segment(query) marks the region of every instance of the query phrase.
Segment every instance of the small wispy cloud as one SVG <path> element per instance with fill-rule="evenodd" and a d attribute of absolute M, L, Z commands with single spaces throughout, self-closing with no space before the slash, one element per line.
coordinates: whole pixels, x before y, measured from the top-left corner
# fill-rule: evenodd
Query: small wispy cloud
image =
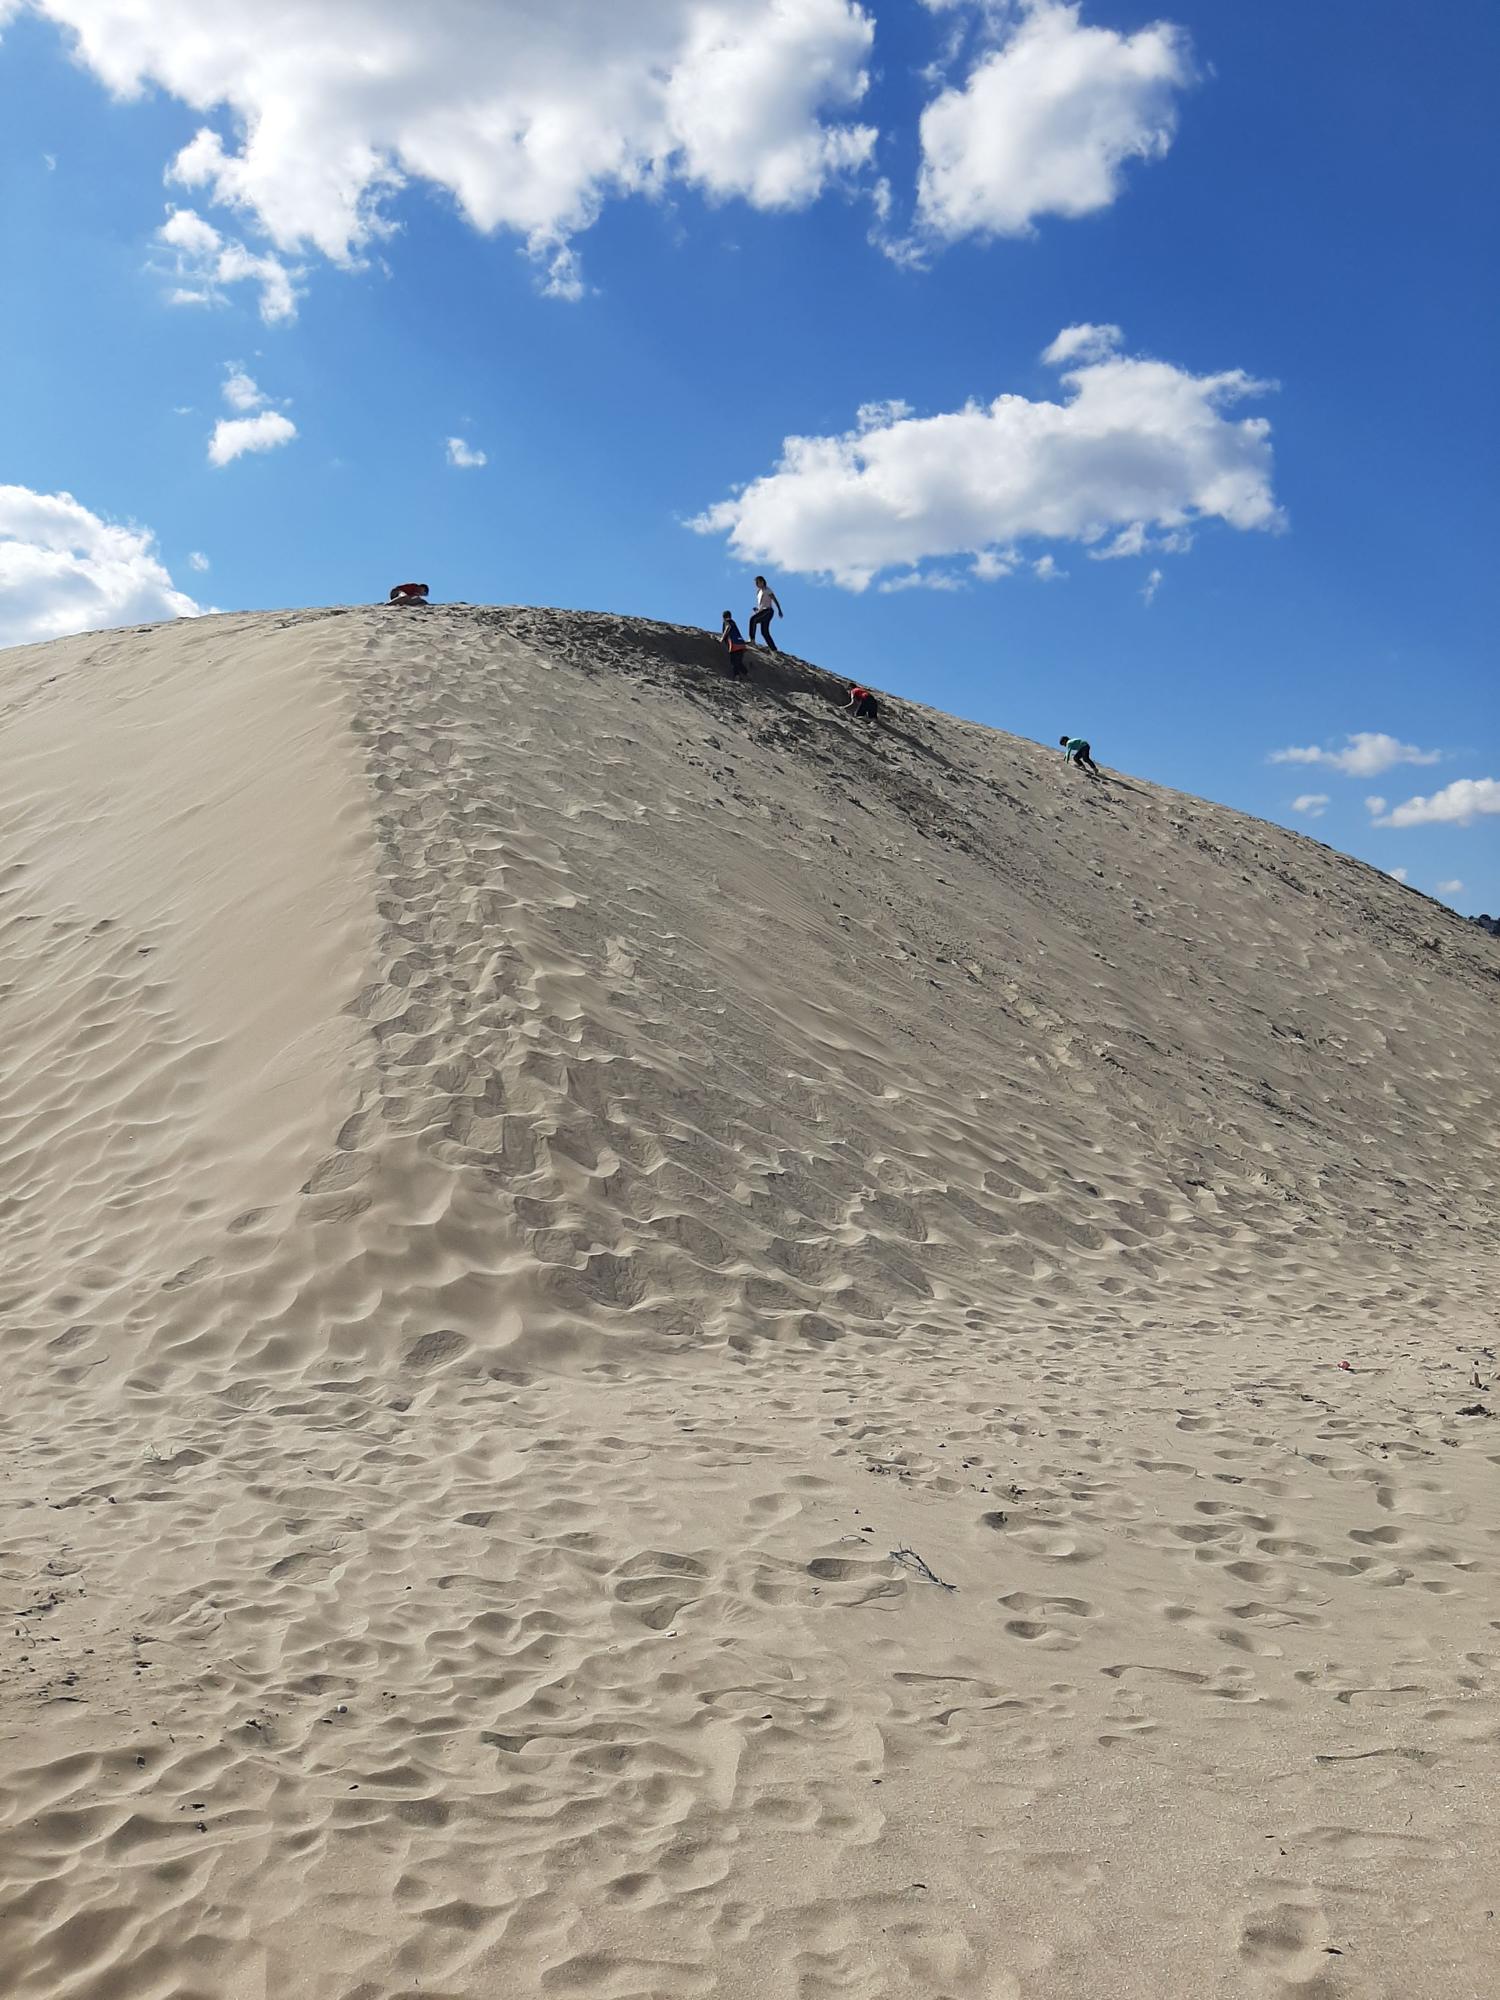
<path fill-rule="evenodd" d="M 458 468 L 480 468 L 487 464 L 487 453 L 481 449 L 471 447 L 461 436 L 451 436 L 446 439 L 446 460 L 449 465 Z"/>
<path fill-rule="evenodd" d="M 911 570 L 883 580 L 876 587 L 881 594 L 892 594 L 914 589 L 921 589 L 942 592 L 960 592 L 967 588 L 964 579 L 949 572 L 938 570 Z"/>
<path fill-rule="evenodd" d="M 1126 559 L 1154 552 L 1169 554 L 1185 554 L 1193 547 L 1192 532 L 1183 527 L 1153 533 L 1144 521 L 1137 520 L 1129 523 L 1106 540 L 1089 549 L 1090 560 L 1097 561 Z"/>
<path fill-rule="evenodd" d="M 567 244 L 559 245 L 545 237 L 531 244 L 530 255 L 545 267 L 545 276 L 538 282 L 542 296 L 556 298 L 572 303 L 583 299 L 588 289 L 582 274 L 582 265 L 577 251 Z"/>
<path fill-rule="evenodd" d="M 1462 880 L 1456 878 L 1439 882 L 1436 886 L 1437 894 L 1445 896 L 1455 896 L 1461 893 L 1465 886 Z"/>
<path fill-rule="evenodd" d="M 1099 361 L 1110 355 L 1122 345 L 1124 336 L 1120 325 L 1085 323 L 1073 324 L 1063 329 L 1042 353 L 1044 364 L 1060 367 L 1072 363 Z"/>
<path fill-rule="evenodd" d="M 1149 607 L 1153 602 L 1163 580 L 1163 572 L 1158 568 L 1153 568 L 1148 575 L 1140 593 L 1143 603 Z"/>
<path fill-rule="evenodd" d="M 1399 764 L 1430 765 L 1440 762 L 1442 751 L 1424 750 L 1386 733 L 1361 731 L 1348 734 L 1342 748 L 1332 749 L 1317 746 L 1289 747 L 1271 752 L 1269 762 L 1320 766 L 1358 777 L 1375 776 Z"/>
<path fill-rule="evenodd" d="M 1013 574 L 1021 563 L 1020 552 L 1013 548 L 993 548 L 982 550 L 975 556 L 971 565 L 971 573 L 980 581 L 993 581 Z"/>
<path fill-rule="evenodd" d="M 207 572 L 211 567 L 209 557 L 200 551 L 191 551 L 187 558 L 189 566 L 195 571 L 200 573 Z"/>
<path fill-rule="evenodd" d="M 1314 819 L 1322 816 L 1330 802 L 1330 795 L 1315 793 L 1301 794 L 1292 801 L 1291 811 Z"/>
<path fill-rule="evenodd" d="M 1408 870 L 1404 867 L 1394 867 L 1386 871 L 1390 877 L 1399 883 L 1404 884 L 1408 882 Z"/>
<path fill-rule="evenodd" d="M 163 274 L 175 281 L 167 299 L 174 305 L 223 305 L 227 287 L 246 281 L 260 288 L 260 316 L 268 325 L 296 318 L 299 272 L 271 253 L 253 253 L 241 242 L 226 236 L 193 209 L 175 209 L 157 232 L 156 242 L 170 256 L 170 268 Z"/>
<path fill-rule="evenodd" d="M 231 364 L 221 391 L 224 399 L 233 410 L 247 412 L 263 407 L 268 400 L 251 376 L 238 364 Z"/>

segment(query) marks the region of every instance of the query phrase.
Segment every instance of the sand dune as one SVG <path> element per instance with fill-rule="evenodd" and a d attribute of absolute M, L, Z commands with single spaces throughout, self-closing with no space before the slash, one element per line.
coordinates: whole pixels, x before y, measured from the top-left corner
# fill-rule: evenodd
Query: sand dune
<path fill-rule="evenodd" d="M 840 718 L 826 676 L 785 657 L 733 687 L 705 634 L 611 616 L 459 607 L 216 617 L 0 655 L 0 1182 L 6 1627 L 0 1791 L 0 1989 L 19 2000 L 500 2000 L 1076 2000 L 1478 1995 L 1500 1981 L 1500 1612 L 1494 1311 L 1498 945 L 1477 927 L 1313 841 L 1129 778 L 1092 786 L 1043 748 L 896 701 L 875 735 Z"/>

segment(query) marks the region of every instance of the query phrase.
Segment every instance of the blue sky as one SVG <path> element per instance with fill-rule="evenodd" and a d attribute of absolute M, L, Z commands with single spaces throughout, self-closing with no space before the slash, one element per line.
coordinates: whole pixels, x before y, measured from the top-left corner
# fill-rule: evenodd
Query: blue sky
<path fill-rule="evenodd" d="M 765 568 L 786 606 L 783 643 L 830 668 L 1042 740 L 1081 730 L 1105 762 L 1298 826 L 1468 910 L 1500 910 L 1500 719 L 1484 555 L 1496 531 L 1496 148 L 1487 86 L 1500 45 L 1492 0 L 1331 0 L 1170 6 L 942 0 L 642 0 L 638 8 L 433 0 L 413 32 L 397 0 L 220 0 L 210 43 L 193 0 L 0 0 L 0 244 L 5 270 L 0 421 L 0 642 L 179 609 L 361 601 L 418 575 L 441 597 L 602 607 L 713 626 Z M 450 464 L 450 437 L 486 462 Z"/>

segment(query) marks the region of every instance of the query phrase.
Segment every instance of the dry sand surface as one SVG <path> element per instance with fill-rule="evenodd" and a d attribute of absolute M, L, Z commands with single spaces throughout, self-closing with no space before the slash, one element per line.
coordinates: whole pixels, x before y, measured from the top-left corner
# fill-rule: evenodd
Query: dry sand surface
<path fill-rule="evenodd" d="M 1078 2000 L 1489 1996 L 1500 1984 L 1500 1611 L 1494 1327 L 1498 943 L 1436 905 L 1305 838 L 1115 774 L 1096 787 L 1046 749 L 896 701 L 876 734 L 838 716 L 829 679 L 787 658 L 733 687 L 707 635 L 609 616 L 459 607 L 220 617 L 9 652 L 0 659 L 0 1329 L 4 1342 L 0 1990 L 8 2000 Z"/>

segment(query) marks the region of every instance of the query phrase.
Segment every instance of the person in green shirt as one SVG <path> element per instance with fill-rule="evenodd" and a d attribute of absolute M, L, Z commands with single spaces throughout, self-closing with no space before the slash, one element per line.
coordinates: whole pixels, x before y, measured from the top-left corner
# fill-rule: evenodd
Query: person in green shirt
<path fill-rule="evenodd" d="M 1064 761 L 1075 764 L 1087 770 L 1096 781 L 1101 775 L 1091 756 L 1091 747 L 1087 739 L 1062 735 L 1058 740 L 1064 751 Z"/>

